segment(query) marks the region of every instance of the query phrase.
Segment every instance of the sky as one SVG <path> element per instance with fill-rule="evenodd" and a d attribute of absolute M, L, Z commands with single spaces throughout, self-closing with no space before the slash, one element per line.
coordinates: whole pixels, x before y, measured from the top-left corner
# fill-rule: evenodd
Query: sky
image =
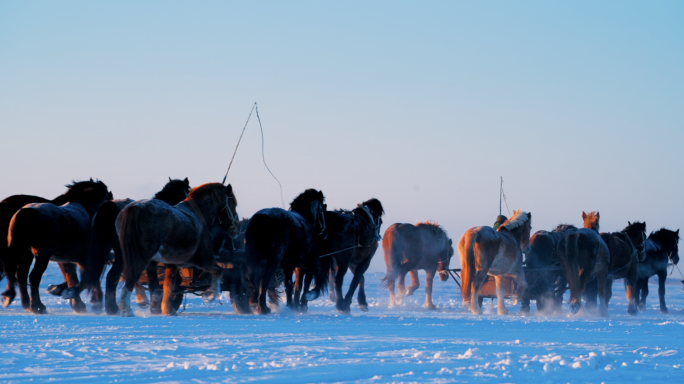
<path fill-rule="evenodd" d="M 257 101 L 264 132 L 265 161 L 281 182 L 286 205 L 307 187 L 323 190 L 330 208 L 351 208 L 373 196 L 381 200 L 386 210 L 383 232 L 392 222 L 438 221 L 456 242 L 467 228 L 492 224 L 499 213 L 499 183 L 502 176 L 509 209 L 531 211 L 533 231 L 551 228 L 560 223 L 581 224 L 581 211 L 600 211 L 602 231 L 619 231 L 630 221 L 646 221 L 648 230 L 682 227 L 684 181 L 679 160 L 684 137 L 684 8 L 682 1 L 524 2 L 395 1 L 299 2 L 266 1 L 236 2 L 120 1 L 116 2 L 0 2 L 0 195 L 31 194 L 52 198 L 64 192 L 66 182 L 93 177 L 104 181 L 118 198 L 150 198 L 170 178 L 188 178 L 193 186 L 222 180 L 252 105 Z M 279 186 L 262 164 L 260 125 L 251 117 L 228 177 L 239 200 L 238 213 L 247 218 L 260 209 L 281 205 Z M 381 250 L 373 260 L 371 271 L 385 271 Z"/>

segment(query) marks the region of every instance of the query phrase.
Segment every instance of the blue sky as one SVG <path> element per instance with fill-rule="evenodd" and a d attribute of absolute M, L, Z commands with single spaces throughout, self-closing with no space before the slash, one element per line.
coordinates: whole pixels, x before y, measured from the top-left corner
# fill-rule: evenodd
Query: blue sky
<path fill-rule="evenodd" d="M 117 198 L 149 198 L 170 177 L 188 177 L 193 185 L 222 179 L 251 105 L 257 100 L 264 128 L 267 163 L 282 182 L 286 203 L 310 186 L 324 191 L 330 207 L 350 208 L 371 197 L 380 198 L 387 210 L 386 224 L 432 219 L 442 223 L 455 240 L 470 226 L 491 225 L 498 212 L 499 176 L 503 176 L 510 209 L 522 208 L 533 213 L 533 230 L 548 229 L 561 222 L 581 224 L 581 211 L 600 210 L 603 231 L 620 230 L 628 220 L 646 220 L 649 231 L 662 227 L 680 228 L 684 211 L 681 198 L 684 187 L 680 163 L 684 124 L 684 8 L 683 2 L 479 2 L 239 2 L 2 2 L 0 6 L 0 160 L 3 166 L 0 196 L 24 193 L 53 197 L 71 180 L 95 177 L 106 182 Z M 278 187 L 261 162 L 261 139 L 255 119 L 249 124 L 229 177 L 240 201 L 239 214 L 249 216 L 261 208 L 281 205 Z M 384 270 L 381 253 L 376 254 L 372 270 Z"/>

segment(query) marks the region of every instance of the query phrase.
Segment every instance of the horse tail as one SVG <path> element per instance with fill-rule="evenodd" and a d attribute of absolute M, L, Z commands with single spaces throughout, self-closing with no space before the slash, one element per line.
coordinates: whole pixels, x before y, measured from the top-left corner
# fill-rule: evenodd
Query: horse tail
<path fill-rule="evenodd" d="M 332 257 L 330 256 L 319 258 L 317 254 L 316 255 L 317 260 L 316 265 L 316 269 L 314 273 L 314 280 L 315 288 L 310 292 L 313 292 L 315 297 L 308 300 L 312 300 L 317 298 L 328 291 L 329 279 L 329 273 L 331 266 L 331 261 Z"/>
<path fill-rule="evenodd" d="M 34 230 L 40 230 L 38 226 L 39 217 L 39 213 L 35 210 L 31 208 L 22 208 L 13 215 L 10 222 L 7 237 L 7 251 L 6 258 L 2 260 L 5 274 L 8 280 L 8 286 L 16 284 L 16 272 L 26 252 L 31 246 L 31 232 Z"/>
<path fill-rule="evenodd" d="M 100 206 L 92 221 L 89 251 L 85 270 L 82 276 L 81 288 L 86 289 L 91 293 L 96 284 L 100 281 L 105 269 L 105 265 L 109 259 L 110 252 L 113 247 L 118 247 L 118 237 L 116 233 L 116 219 L 119 213 L 115 203 L 108 201 Z"/>
<path fill-rule="evenodd" d="M 478 232 L 470 232 L 465 234 L 461 239 L 459 243 L 459 255 L 461 262 L 461 287 L 462 297 L 464 302 L 470 302 L 473 287 L 471 286 L 474 279 L 475 269 L 475 248 L 478 238 Z"/>
<path fill-rule="evenodd" d="M 123 277 L 126 289 L 131 291 L 142 274 L 146 269 L 149 262 L 142 257 L 141 253 L 144 249 L 143 243 L 141 239 L 142 232 L 138 225 L 139 218 L 141 213 L 141 208 L 136 205 L 129 205 L 122 210 L 117 224 L 119 237 L 120 246 L 122 251 L 123 265 Z"/>

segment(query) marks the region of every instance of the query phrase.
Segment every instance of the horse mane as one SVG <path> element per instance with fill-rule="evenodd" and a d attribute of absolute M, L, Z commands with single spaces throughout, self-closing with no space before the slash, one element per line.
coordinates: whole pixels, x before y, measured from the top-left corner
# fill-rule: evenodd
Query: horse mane
<path fill-rule="evenodd" d="M 332 210 L 335 212 L 343 213 L 344 214 L 350 214 L 353 212 L 350 210 L 340 208 L 338 209 Z"/>
<path fill-rule="evenodd" d="M 666 228 L 662 228 L 658 230 L 651 233 L 647 238 L 658 243 L 667 249 L 671 249 L 673 247 L 678 243 L 679 239 L 678 233 L 674 231 L 670 230 Z"/>
<path fill-rule="evenodd" d="M 646 226 L 645 222 L 632 222 L 621 231 L 623 232 L 627 232 L 632 229 L 635 228 L 645 231 L 646 230 Z"/>
<path fill-rule="evenodd" d="M 384 209 L 381 203 L 378 199 L 374 198 L 371 199 L 363 202 L 361 205 L 365 205 L 369 207 L 373 212 L 379 214 L 381 217 L 384 213 Z"/>
<path fill-rule="evenodd" d="M 88 196 L 93 192 L 98 192 L 104 196 L 109 193 L 107 186 L 101 181 L 90 178 L 89 180 L 81 181 L 74 181 L 70 184 L 64 186 L 69 189 L 63 194 L 53 200 L 53 204 L 58 205 L 62 205 L 70 201 L 78 202 L 79 201 L 92 199 L 92 196 Z"/>
<path fill-rule="evenodd" d="M 438 232 L 443 233 L 448 236 L 447 232 L 446 231 L 438 222 L 430 220 L 427 220 L 423 222 L 416 222 L 415 226 L 418 227 L 424 227 L 436 233 Z"/>
<path fill-rule="evenodd" d="M 559 224 L 552 230 L 555 232 L 563 232 L 570 229 L 577 229 L 574 225 L 570 224 Z"/>
<path fill-rule="evenodd" d="M 529 221 L 529 214 L 521 210 L 515 211 L 512 217 L 504 222 L 499 228 L 500 229 L 505 228 L 509 230 L 513 230 L 523 225 Z"/>
<path fill-rule="evenodd" d="M 326 200 L 322 192 L 314 189 L 307 189 L 299 195 L 291 202 L 290 206 L 290 210 L 300 213 L 304 212 L 308 212 L 310 209 L 309 204 L 313 201 L 319 200 L 321 204 Z"/>
<path fill-rule="evenodd" d="M 191 190 L 188 179 L 183 180 L 177 179 L 170 179 L 169 177 L 169 182 L 165 184 L 163 188 L 158 192 L 154 195 L 153 199 L 156 199 L 165 201 L 169 198 L 173 198 L 177 190 L 183 190 L 187 195 Z"/>
<path fill-rule="evenodd" d="M 231 187 L 229 188 L 221 183 L 206 183 L 191 189 L 186 200 L 191 199 L 202 199 L 208 195 L 212 197 L 225 196 L 228 190 L 230 192 L 229 197 L 235 199 L 235 203 L 237 207 L 237 201 Z"/>

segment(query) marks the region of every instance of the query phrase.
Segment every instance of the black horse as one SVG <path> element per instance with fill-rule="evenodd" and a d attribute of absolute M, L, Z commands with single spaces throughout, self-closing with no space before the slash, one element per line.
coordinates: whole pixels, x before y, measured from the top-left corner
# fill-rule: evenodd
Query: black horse
<path fill-rule="evenodd" d="M 16 279 L 19 285 L 22 298 L 22 305 L 33 313 L 40 314 L 46 313 L 46 308 L 40 300 L 39 287 L 42 276 L 50 260 L 60 262 L 62 266 L 73 266 L 74 262 L 84 269 L 87 259 L 92 217 L 103 202 L 112 197 L 106 185 L 100 181 L 91 181 L 76 184 L 70 186 L 68 203 L 60 206 L 50 203 L 36 203 L 27 205 L 16 212 L 11 221 L 8 232 L 8 252 L 5 264 L 8 280 Z M 26 281 L 32 258 L 30 250 L 35 258 L 35 263 L 29 278 L 31 289 L 30 300 L 26 293 Z M 8 282 L 9 289 L 4 294 L 5 304 L 9 305 L 15 296 L 12 284 Z M 79 298 L 72 300 L 72 307 L 77 311 L 85 311 L 85 306 Z M 79 281 L 66 275 L 68 286 L 75 286 Z"/>
<path fill-rule="evenodd" d="M 284 270 L 288 306 L 298 309 L 299 303 L 295 303 L 292 296 L 293 288 L 292 276 L 296 267 L 309 268 L 313 273 L 316 286 L 314 291 L 307 295 L 308 284 L 305 288 L 305 299 L 314 299 L 327 288 L 327 270 L 326 258 L 319 259 L 316 240 L 324 240 L 327 235 L 325 216 L 324 196 L 322 192 L 312 189 L 308 189 L 292 201 L 289 212 L 279 208 L 271 208 L 258 211 L 250 220 L 245 234 L 246 256 L 245 271 L 250 290 L 250 304 L 256 306 L 259 314 L 270 314 L 266 301 L 271 280 L 279 266 Z"/>
<path fill-rule="evenodd" d="M 67 299 L 75 298 L 86 288 L 91 294 L 91 308 L 96 312 L 101 312 L 103 298 L 100 280 L 105 268 L 105 264 L 109 262 L 110 252 L 114 250 L 114 260 L 106 278 L 105 304 L 106 314 L 115 315 L 118 311 L 116 299 L 116 290 L 123 268 L 123 259 L 115 224 L 117 217 L 123 208 L 132 203 L 133 199 L 121 199 L 119 200 L 107 201 L 101 205 L 93 218 L 92 224 L 89 253 L 85 269 L 81 276 L 81 283 L 62 292 L 61 296 Z M 190 191 L 190 186 L 187 177 L 183 180 L 169 178 L 169 182 L 165 185 L 163 189 L 155 194 L 154 199 L 161 200 L 173 206 L 184 200 Z M 161 313 L 161 289 L 157 292 L 152 291 L 152 298 L 151 313 Z"/>
<path fill-rule="evenodd" d="M 8 249 L 7 244 L 7 237 L 3 235 L 8 233 L 10 222 L 15 213 L 20 209 L 26 205 L 34 203 L 51 203 L 59 206 L 67 203 L 71 197 L 75 195 L 74 191 L 82 187 L 86 182 L 81 182 L 66 186 L 70 189 L 66 193 L 59 196 L 53 200 L 46 199 L 41 197 L 29 195 L 15 195 L 8 197 L 0 202 L 0 234 L 4 234 L 0 237 L 0 263 L 4 263 Z M 66 281 L 59 285 L 61 289 L 66 289 L 68 286 Z M 0 280 L 2 280 L 4 273 L 4 267 L 0 272 Z"/>
<path fill-rule="evenodd" d="M 560 311 L 563 297 L 567 284 L 564 272 L 562 268 L 558 254 L 558 245 L 563 237 L 578 230 L 575 226 L 567 224 L 560 224 L 552 232 L 542 230 L 535 233 L 530 240 L 530 252 L 525 255 L 525 277 L 528 287 L 521 301 L 521 312 L 530 313 L 530 300 L 535 300 L 538 312 L 555 312 Z"/>
<path fill-rule="evenodd" d="M 659 280 L 659 287 L 660 309 L 661 313 L 667 313 L 668 311 L 665 301 L 665 283 L 667 276 L 667 269 L 669 262 L 677 264 L 679 260 L 678 252 L 679 230 L 673 231 L 663 228 L 659 230 L 651 233 L 645 243 L 646 258 L 638 265 L 637 296 L 639 299 L 638 307 L 640 311 L 645 309 L 646 298 L 648 294 L 648 280 L 652 275 L 657 275 Z"/>
<path fill-rule="evenodd" d="M 349 313 L 351 302 L 357 286 L 359 287 L 358 303 L 361 311 L 368 311 L 368 305 L 365 297 L 363 276 L 368 268 L 381 240 L 380 229 L 384 212 L 381 202 L 376 199 L 371 199 L 360 204 L 352 211 L 341 210 L 327 211 L 325 215 L 328 232 L 328 238 L 320 244 L 319 248 L 321 255 L 329 255 L 332 261 L 331 270 L 331 283 L 334 287 L 330 294 L 331 298 L 336 304 L 337 311 L 343 313 Z M 352 269 L 353 277 L 349 290 L 345 297 L 342 290 L 344 277 L 348 269 Z"/>

